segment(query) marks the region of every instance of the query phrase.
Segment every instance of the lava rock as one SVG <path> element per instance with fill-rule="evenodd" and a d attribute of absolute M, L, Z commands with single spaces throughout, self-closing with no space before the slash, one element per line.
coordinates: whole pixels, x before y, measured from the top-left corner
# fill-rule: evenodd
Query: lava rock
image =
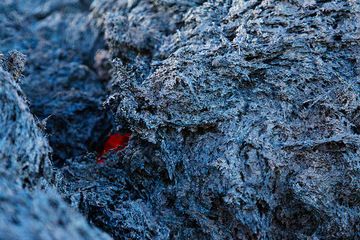
<path fill-rule="evenodd" d="M 78 208 L 81 213 L 89 219 L 91 223 L 108 233 L 115 239 L 169 239 L 169 229 L 158 217 L 157 210 L 148 202 L 142 199 L 140 196 L 145 197 L 147 193 L 139 184 L 138 174 L 133 175 L 134 178 L 129 174 L 133 166 L 139 164 L 134 162 L 132 164 L 123 157 L 124 152 L 111 155 L 105 161 L 105 163 L 96 163 L 96 155 L 90 154 L 66 161 L 64 165 L 56 174 L 56 186 L 62 195 L 74 208 Z M 154 183 L 149 176 L 149 181 L 145 181 L 146 184 Z"/>
<path fill-rule="evenodd" d="M 358 239 L 360 227 L 359 108 L 359 19 L 360 3 L 352 0 L 248 0 L 219 1 L 127 0 L 66 0 L 34 1 L 24 4 L 19 0 L 8 0 L 0 3 L 0 20 L 4 26 L 0 31 L 0 51 L 9 52 L 13 49 L 24 51 L 29 59 L 22 86 L 31 102 L 32 110 L 40 119 L 47 119 L 47 132 L 57 160 L 61 163 L 55 171 L 55 184 L 62 196 L 75 208 L 79 209 L 91 222 L 117 239 Z M 99 108 L 108 90 L 110 94 L 105 102 L 115 117 L 117 129 L 128 128 L 133 133 L 127 148 L 109 154 L 102 164 L 96 164 L 96 155 L 90 152 L 98 139 L 113 127 L 107 113 Z M 8 61 L 2 68 L 13 72 L 5 76 L 19 78 L 18 68 L 12 68 Z M 14 62 L 22 62 L 20 55 L 14 55 Z"/>
<path fill-rule="evenodd" d="M 146 206 L 152 206 L 153 214 L 161 226 L 165 225 L 170 231 L 170 238 L 221 239 L 328 239 L 359 238 L 360 185 L 358 113 L 359 105 L 359 27 L 357 23 L 360 6 L 358 1 L 322 1 L 318 0 L 304 1 L 255 1 L 112 1 L 98 0 L 93 3 L 93 15 L 103 29 L 113 57 L 112 93 L 107 102 L 119 120 L 125 120 L 142 145 L 152 145 L 146 152 L 137 147 L 129 148 L 124 161 L 137 165 L 132 161 L 139 161 L 138 167 L 129 171 L 127 177 L 133 179 L 131 192 L 145 191 L 136 198 Z"/>
<path fill-rule="evenodd" d="M 108 235 L 90 226 L 84 218 L 79 213 L 75 213 L 74 209 L 68 207 L 55 190 L 42 191 L 38 190 L 30 191 L 14 185 L 14 183 L 0 176 L 0 240 L 6 240 L 11 239 L 15 240 L 32 239 L 46 240 L 53 239 L 59 240 L 66 239 L 82 239 L 86 240 L 97 239 L 111 239 Z"/>
<path fill-rule="evenodd" d="M 73 0 L 60 1 L 56 0 L 46 1 L 33 1 L 29 4 L 16 0 L 1 2 L 0 7 L 3 14 L 0 14 L 0 21 L 5 27 L 0 30 L 0 50 L 7 53 L 15 49 L 26 55 L 28 59 L 21 86 L 29 101 L 31 111 L 44 122 L 46 134 L 53 149 L 53 160 L 56 165 L 61 165 L 65 159 L 77 156 L 96 149 L 98 143 L 111 127 L 111 120 L 108 114 L 103 110 L 102 105 L 106 95 L 105 82 L 101 81 L 96 73 L 94 57 L 98 48 L 104 47 L 100 33 L 92 23 L 88 15 L 89 4 L 87 1 Z M 18 24 L 25 21 L 29 24 Z"/>
<path fill-rule="evenodd" d="M 0 141 L 0 239 L 39 239 L 43 240 L 54 239 L 111 239 L 108 235 L 90 226 L 88 222 L 66 204 L 52 186 L 53 180 L 52 168 L 50 160 L 51 150 L 46 137 L 40 129 L 41 125 L 31 114 L 23 93 L 18 84 L 13 77 L 21 75 L 22 61 L 19 62 L 19 66 L 15 65 L 14 59 L 23 59 L 23 55 L 13 51 L 9 56 L 0 55 Z M 4 66 L 11 72 L 5 71 Z"/>
<path fill-rule="evenodd" d="M 0 68 L 0 124 L 1 128 L 0 133 L 0 157 L 1 161 L 0 174 L 1 176 L 10 178 L 20 186 L 25 186 L 32 189 L 43 178 L 51 180 L 51 164 L 49 159 L 49 155 L 51 151 L 47 139 L 37 126 L 37 122 L 31 113 L 27 105 L 25 97 L 18 84 L 13 77 L 22 73 L 17 71 L 19 67 L 14 66 L 14 59 L 22 58 L 24 56 L 14 52 L 7 57 L 2 54 Z M 7 72 L 1 65 L 5 66 L 12 72 Z M 21 61 L 20 66 L 24 65 Z"/>

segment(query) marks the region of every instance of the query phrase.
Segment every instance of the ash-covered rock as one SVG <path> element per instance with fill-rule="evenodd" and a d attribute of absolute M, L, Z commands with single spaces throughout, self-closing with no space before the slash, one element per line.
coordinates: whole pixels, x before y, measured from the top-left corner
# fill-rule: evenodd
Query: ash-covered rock
<path fill-rule="evenodd" d="M 148 144 L 150 149 L 144 150 L 134 145 L 128 149 L 123 161 L 135 167 L 126 170 L 126 179 L 132 179 L 130 192 L 145 192 L 131 197 L 131 201 L 137 201 L 145 208 L 149 208 L 160 229 L 169 228 L 169 238 L 189 239 L 303 239 L 309 237 L 316 239 L 343 238 L 353 239 L 358 237 L 360 224 L 359 141 L 359 46 L 360 34 L 358 22 L 360 5 L 357 1 L 314 1 L 259 1 L 112 1 L 98 0 L 93 3 L 93 13 L 104 30 L 114 61 L 111 95 L 108 100 L 118 119 L 127 121 L 142 146 Z M 144 232 L 154 232 L 149 238 L 162 236 L 145 225 L 140 225 Z M 97 224 L 103 228 L 110 221 L 104 216 Z M 127 234 L 114 228 L 109 231 L 115 236 Z M 116 219 L 116 214 L 105 207 L 101 210 Z M 88 200 L 91 205 L 96 200 Z"/>

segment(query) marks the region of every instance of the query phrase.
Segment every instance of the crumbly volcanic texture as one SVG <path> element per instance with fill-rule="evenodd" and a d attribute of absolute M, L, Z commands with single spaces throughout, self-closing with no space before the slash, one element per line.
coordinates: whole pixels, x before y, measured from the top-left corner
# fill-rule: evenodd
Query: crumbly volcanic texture
<path fill-rule="evenodd" d="M 30 103 L 30 109 L 41 122 L 47 136 L 30 132 L 52 147 L 54 167 L 50 182 L 74 209 L 78 209 L 93 224 L 118 239 L 357 239 L 360 235 L 360 77 L 360 2 L 356 0 L 78 0 L 35 0 L 28 3 L 18 0 L 5 0 L 0 5 L 0 17 L 5 27 L 0 29 L 0 51 L 5 52 L 3 68 L 16 85 L 19 81 Z M 96 148 L 108 132 L 132 133 L 128 146 L 120 151 L 109 151 L 100 164 L 96 163 Z M 47 144 L 35 146 L 47 162 Z M 27 65 L 20 64 L 24 56 L 11 50 L 19 50 L 28 57 Z M 41 159 L 36 155 L 31 161 L 37 166 Z M 25 143 L 22 155 L 30 154 Z"/>
<path fill-rule="evenodd" d="M 96 182 L 94 189 L 88 189 L 81 201 L 91 219 L 93 207 L 101 213 L 95 216 L 98 226 L 108 227 L 115 224 L 109 231 L 118 238 L 181 239 L 303 239 L 310 237 L 321 239 L 358 238 L 360 222 L 359 142 L 360 138 L 359 97 L 359 1 L 296 1 L 255 0 L 211 1 L 171 1 L 159 0 L 137 1 L 117 1 L 95 0 L 92 5 L 93 16 L 103 31 L 113 59 L 111 94 L 107 101 L 118 120 L 127 122 L 134 134 L 132 141 L 122 157 L 114 163 L 108 163 L 100 175 L 93 174 L 88 184 Z M 80 184 L 84 184 L 82 171 L 75 171 Z M 109 208 L 103 203 L 105 195 L 112 200 Z M 104 178 L 109 187 L 104 190 Z"/>

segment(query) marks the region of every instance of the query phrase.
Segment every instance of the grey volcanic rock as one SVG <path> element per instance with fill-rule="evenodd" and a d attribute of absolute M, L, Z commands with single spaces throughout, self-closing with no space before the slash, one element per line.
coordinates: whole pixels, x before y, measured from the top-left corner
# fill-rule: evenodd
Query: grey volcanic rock
<path fill-rule="evenodd" d="M 117 155 L 112 155 L 106 160 L 106 164 L 96 164 L 95 156 L 92 154 L 67 161 L 62 169 L 57 173 L 56 178 L 57 188 L 62 194 L 71 204 L 74 208 L 78 208 L 92 223 L 107 232 L 111 234 L 114 239 L 168 239 L 170 231 L 166 224 L 156 217 L 158 210 L 151 203 L 140 197 L 141 196 L 145 197 L 147 193 L 139 184 L 142 182 L 148 186 L 155 182 L 152 176 L 148 176 L 148 180 L 144 180 L 142 176 L 133 172 L 143 160 L 135 158 L 133 162 Z M 147 148 L 143 146 L 142 150 Z"/>
<path fill-rule="evenodd" d="M 97 49 L 104 46 L 99 31 L 94 27 L 88 15 L 88 1 L 72 0 L 60 1 L 56 0 L 46 1 L 33 1 L 25 3 L 21 0 L 13 0 L 11 1 L 1 1 L 0 6 L 0 23 L 6 27 L 0 29 L 0 51 L 8 52 L 14 49 L 27 55 L 28 59 L 21 86 L 28 99 L 31 110 L 38 118 L 44 121 L 50 144 L 53 148 L 53 158 L 55 163 L 61 165 L 64 160 L 94 150 L 98 142 L 111 126 L 109 116 L 102 109 L 102 103 L 105 99 L 106 91 L 104 83 L 99 80 L 96 74 L 94 58 Z M 20 24 L 24 21 L 28 24 Z"/>
<path fill-rule="evenodd" d="M 0 133 L 0 176 L 10 178 L 17 182 L 17 184 L 32 188 L 44 177 L 49 180 L 51 179 L 51 166 L 49 156 L 51 150 L 47 140 L 43 134 L 39 129 L 35 120 L 28 107 L 23 93 L 13 77 L 21 75 L 22 71 L 18 69 L 25 63 L 20 60 L 18 66 L 15 61 L 25 57 L 19 53 L 14 52 L 8 56 L 0 55 L 0 124 L 1 128 Z M 4 71 L 9 68 L 10 72 Z"/>
<path fill-rule="evenodd" d="M 13 76 L 21 76 L 24 56 L 16 51 L 7 56 L 0 54 L 0 140 L 0 240 L 11 240 L 37 239 L 41 240 L 56 239 L 110 239 L 110 237 L 89 225 L 85 219 L 68 206 L 51 186 L 53 180 L 51 163 L 49 158 L 51 151 L 47 139 L 39 128 L 41 124 L 37 122 L 30 112 L 23 93 Z"/>
<path fill-rule="evenodd" d="M 354 239 L 359 237 L 360 216 L 359 147 L 359 49 L 360 33 L 358 24 L 360 6 L 358 1 L 314 1 L 277 1 L 273 0 L 233 1 L 112 1 L 98 0 L 93 3 L 93 15 L 103 29 L 113 57 L 112 93 L 107 102 L 119 120 L 127 122 L 134 133 L 133 142 L 119 162 L 126 170 L 126 178 L 132 183 L 126 190 L 135 193 L 128 202 L 136 201 L 143 208 L 149 208 L 160 229 L 169 228 L 169 237 L 177 239 L 302 239 L 309 237 L 316 239 Z M 140 225 L 144 232 L 153 232 L 150 236 L 137 235 L 138 239 L 147 238 L 166 238 L 145 225 Z M 112 234 L 127 233 L 113 228 Z M 107 214 L 116 218 L 115 212 L 104 210 Z M 104 216 L 100 225 L 108 225 Z M 97 201 L 86 199 L 89 204 Z M 146 150 L 138 146 L 149 146 Z"/>
<path fill-rule="evenodd" d="M 1 126 L 0 137 L 1 141 L 0 156 L 1 161 L 0 170 L 0 239 L 103 239 L 110 239 L 106 235 L 90 227 L 85 220 L 76 214 L 64 203 L 56 192 L 50 188 L 46 180 L 51 180 L 51 171 L 49 157 L 50 148 L 46 139 L 39 129 L 34 118 L 29 111 L 22 93 L 17 83 L 12 79 L 11 74 L 0 68 L 0 80 Z M 31 191 L 23 189 L 21 187 L 32 188 L 46 187 L 48 192 L 43 192 L 39 189 Z M 8 64 L 8 61 L 2 62 Z"/>
<path fill-rule="evenodd" d="M 29 239 L 43 240 L 54 239 L 58 240 L 69 239 L 82 239 L 86 240 L 99 239 L 111 239 L 110 237 L 96 229 L 90 227 L 84 218 L 66 205 L 59 195 L 53 190 L 49 190 L 45 192 L 37 190 L 31 192 L 16 186 L 11 182 L 0 177 L 0 240 L 22 240 Z"/>
<path fill-rule="evenodd" d="M 115 239 L 356 239 L 360 237 L 360 129 L 359 108 L 360 3 L 356 0 L 142 0 L 35 0 L 30 2 L 6 0 L 0 3 L 0 51 L 9 54 L 1 57 L 0 108 L 5 114 L 1 115 L 0 155 L 4 160 L 0 166 L 1 203 L 0 208 L 0 233 L 9 225 L 11 230 L 5 238 L 65 238 L 66 232 L 75 238 L 98 239 L 99 232 L 91 228 L 79 217 L 81 231 L 73 221 L 79 216 L 70 211 L 52 190 L 26 190 L 19 187 L 51 189 L 52 183 L 71 206 L 81 212 L 90 222 L 108 233 Z M 109 131 L 120 130 L 133 132 L 128 147 L 121 151 L 109 153 L 103 164 L 97 164 L 95 151 Z M 23 74 L 21 85 L 30 103 L 31 110 L 43 123 L 38 124 L 26 105 L 26 100 L 18 84 Z M 54 180 L 50 172 L 49 144 L 54 150 Z M 103 100 L 113 114 L 116 124 L 101 106 Z M 23 56 L 12 49 L 25 53 L 29 59 L 24 66 Z M 46 130 L 49 140 L 43 135 L 36 125 Z M 12 216 L 25 216 L 23 222 Z M 18 206 L 24 201 L 25 207 Z"/>

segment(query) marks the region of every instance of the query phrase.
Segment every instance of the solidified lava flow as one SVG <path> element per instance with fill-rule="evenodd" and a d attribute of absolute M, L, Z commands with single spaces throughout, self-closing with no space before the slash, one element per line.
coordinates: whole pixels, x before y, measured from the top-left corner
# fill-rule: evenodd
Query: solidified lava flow
<path fill-rule="evenodd" d="M 198 239 L 285 240 L 360 239 L 360 2 L 355 0 L 65 0 L 1 0 L 0 5 L 0 240 L 125 239 Z"/>

